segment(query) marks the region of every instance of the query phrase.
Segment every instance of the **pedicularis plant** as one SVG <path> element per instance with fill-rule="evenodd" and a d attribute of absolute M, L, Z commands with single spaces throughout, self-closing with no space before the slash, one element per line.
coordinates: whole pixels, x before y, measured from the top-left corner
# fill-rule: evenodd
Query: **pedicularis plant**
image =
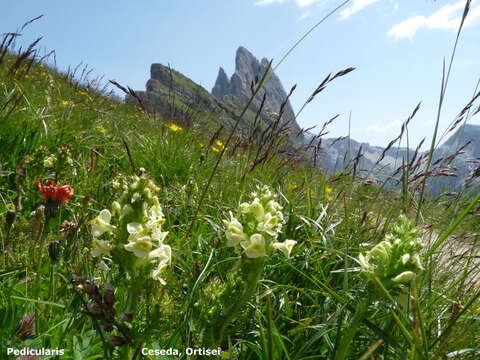
<path fill-rule="evenodd" d="M 165 219 L 157 194 L 159 188 L 146 176 L 133 176 L 131 177 L 121 177 L 114 181 L 113 187 L 119 194 L 118 199 L 112 203 L 112 210 L 103 209 L 96 218 L 91 221 L 91 230 L 93 238 L 92 255 L 101 259 L 99 265 L 103 268 L 108 269 L 108 264 L 118 266 L 121 274 L 125 274 L 130 287 L 129 296 L 129 310 L 134 310 L 135 303 L 139 300 L 139 296 L 148 288 L 146 282 L 153 280 L 162 285 L 167 284 L 162 275 L 171 262 L 171 247 L 163 243 L 168 233 L 162 229 Z M 146 273 L 151 275 L 145 278 Z"/>
<path fill-rule="evenodd" d="M 256 191 L 250 194 L 251 201 L 240 204 L 235 215 L 231 212 L 229 220 L 223 220 L 225 227 L 226 246 L 233 248 L 239 257 L 239 259 L 228 273 L 225 281 L 221 282 L 215 279 L 206 286 L 201 300 L 195 305 L 199 307 L 205 330 L 205 345 L 221 344 L 226 326 L 237 317 L 254 294 L 262 275 L 266 259 L 275 249 L 279 250 L 289 257 L 293 247 L 297 242 L 293 240 L 277 241 L 285 222 L 281 206 L 276 200 L 277 195 L 273 193 L 268 186 L 258 186 Z"/>
<path fill-rule="evenodd" d="M 96 265 L 108 272 L 112 266 L 116 268 L 114 282 L 122 286 L 126 292 L 125 313 L 135 315 L 140 313 L 140 305 L 142 300 L 148 302 L 146 293 L 155 294 L 156 304 L 160 303 L 165 292 L 163 286 L 167 284 L 163 274 L 171 263 L 171 247 L 163 242 L 168 233 L 162 229 L 165 219 L 157 194 L 159 189 L 151 179 L 146 176 L 140 176 L 120 177 L 113 181 L 112 186 L 117 198 L 112 204 L 111 209 L 102 209 L 98 216 L 91 221 L 92 247 L 91 252 L 92 256 L 101 259 Z M 133 335 L 126 339 L 122 337 L 112 337 L 110 342 L 116 346 L 122 346 L 120 353 L 121 358 L 129 359 L 133 356 L 132 349 L 141 345 L 153 322 L 160 316 L 159 309 L 155 307 L 154 312 L 147 321 L 151 324 L 145 324 L 132 329 Z"/>
<path fill-rule="evenodd" d="M 424 270 L 421 261 L 419 252 L 424 247 L 420 239 L 420 230 L 411 222 L 402 215 L 396 224 L 394 224 L 391 231 L 384 240 L 365 253 L 359 254 L 358 260 L 361 266 L 362 273 L 367 280 L 372 280 L 376 278 L 382 283 L 385 288 L 395 294 L 405 290 L 405 285 L 407 285 L 419 274 Z"/>
<path fill-rule="evenodd" d="M 420 252 L 424 245 L 420 240 L 421 234 L 418 228 L 404 216 L 400 216 L 397 223 L 393 225 L 390 233 L 386 235 L 385 239 L 365 253 L 360 253 L 358 258 L 361 274 L 365 282 L 363 300 L 357 304 L 356 311 L 348 329 L 344 333 L 334 359 L 341 360 L 346 358 L 351 348 L 351 343 L 362 321 L 366 316 L 369 306 L 376 297 L 382 299 L 400 299 L 408 294 L 408 287 L 424 269 L 421 263 Z"/>

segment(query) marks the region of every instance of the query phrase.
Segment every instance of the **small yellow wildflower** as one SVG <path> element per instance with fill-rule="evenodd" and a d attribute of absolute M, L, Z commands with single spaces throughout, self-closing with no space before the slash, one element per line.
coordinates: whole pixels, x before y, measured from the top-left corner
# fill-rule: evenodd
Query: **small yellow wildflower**
<path fill-rule="evenodd" d="M 291 183 L 287 185 L 287 189 L 291 191 L 293 191 L 297 189 L 298 189 L 298 185 L 297 184 L 293 184 Z"/>
<path fill-rule="evenodd" d="M 224 143 L 221 141 L 217 139 L 211 147 L 211 149 L 215 152 L 220 152 L 225 149 Z"/>
<path fill-rule="evenodd" d="M 103 134 L 107 132 L 107 130 L 104 126 L 100 125 L 99 125 L 95 127 L 97 128 L 96 129 L 100 132 L 103 133 Z"/>
<path fill-rule="evenodd" d="M 183 128 L 173 123 L 170 124 L 166 126 L 170 129 L 170 130 L 174 132 L 181 131 L 183 130 Z"/>
<path fill-rule="evenodd" d="M 201 142 L 197 144 L 199 145 L 198 146 L 201 148 L 202 148 L 206 145 L 205 144 Z"/>
<path fill-rule="evenodd" d="M 325 200 L 329 201 L 333 200 L 332 191 L 333 193 L 333 188 L 326 186 L 325 189 Z"/>
<path fill-rule="evenodd" d="M 73 107 L 76 105 L 73 102 L 69 101 L 62 100 L 61 103 L 61 105 L 66 106 Z"/>

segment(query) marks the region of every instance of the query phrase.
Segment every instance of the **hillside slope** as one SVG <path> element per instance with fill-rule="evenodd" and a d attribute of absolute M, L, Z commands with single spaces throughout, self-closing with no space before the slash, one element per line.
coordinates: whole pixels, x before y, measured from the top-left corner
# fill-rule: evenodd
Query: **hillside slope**
<path fill-rule="evenodd" d="M 285 151 L 285 144 L 276 142 L 275 127 L 264 126 L 264 142 L 237 143 L 226 125 L 219 131 L 220 118 L 207 119 L 212 109 L 205 109 L 205 122 L 190 122 L 187 111 L 177 118 L 169 112 L 153 114 L 120 103 L 87 84 L 36 62 L 34 57 L 0 57 L 0 166 L 0 353 L 7 354 L 7 349 L 33 351 L 29 354 L 12 354 L 11 358 L 38 358 L 36 353 L 63 349 L 65 359 L 138 360 L 140 351 L 151 351 L 149 357 L 166 348 L 178 358 L 190 348 L 220 351 L 221 357 L 238 360 L 259 359 L 357 359 L 371 356 L 392 359 L 452 358 L 459 352 L 469 360 L 478 359 L 480 293 L 476 281 L 480 270 L 475 266 L 476 248 L 469 244 L 478 238 L 476 202 L 464 197 L 425 198 L 420 208 L 415 193 L 391 191 L 356 178 L 350 171 L 331 175 L 312 166 L 310 160 Z M 197 91 L 199 109 L 216 101 L 208 93 L 174 72 L 177 100 L 184 100 Z M 455 235 L 454 244 L 462 243 L 462 253 L 443 254 L 442 242 Z M 167 97 L 169 88 L 152 81 L 148 86 Z M 152 73 L 157 79 L 173 73 L 157 65 Z M 188 111 L 186 102 L 176 110 Z"/>

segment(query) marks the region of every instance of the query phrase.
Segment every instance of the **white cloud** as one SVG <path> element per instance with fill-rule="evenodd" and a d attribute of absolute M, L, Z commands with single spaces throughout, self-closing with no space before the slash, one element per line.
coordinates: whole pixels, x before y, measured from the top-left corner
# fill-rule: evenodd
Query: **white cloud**
<path fill-rule="evenodd" d="M 412 38 L 420 28 L 435 29 L 457 30 L 459 26 L 465 5 L 465 0 L 461 0 L 453 4 L 446 5 L 428 16 L 418 15 L 407 19 L 393 26 L 387 33 L 387 35 L 396 38 Z M 466 27 L 475 24 L 480 18 L 480 5 L 471 8 L 470 12 L 467 17 L 464 26 Z M 473 5 L 479 1 L 473 1 Z"/>
<path fill-rule="evenodd" d="M 393 7 L 393 11 L 395 12 L 399 10 L 400 8 L 400 7 L 399 3 L 395 3 Z"/>
<path fill-rule="evenodd" d="M 351 16 L 361 11 L 367 7 L 375 3 L 380 0 L 353 0 L 353 1 L 352 5 L 341 11 L 340 15 L 340 19 L 345 20 L 349 19 Z"/>
<path fill-rule="evenodd" d="M 258 0 L 255 4 L 255 5 L 260 6 L 268 5 L 278 3 L 283 3 L 287 0 Z"/>
<path fill-rule="evenodd" d="M 318 1 L 316 0 L 295 0 L 298 6 L 300 7 L 304 7 L 309 6 L 315 3 L 316 2 Z"/>
<path fill-rule="evenodd" d="M 262 6 L 274 4 L 280 4 L 285 3 L 290 0 L 257 0 L 254 5 L 261 6 Z M 320 0 L 295 0 L 295 2 L 298 6 L 298 7 L 302 8 L 310 6 L 318 2 Z"/>
<path fill-rule="evenodd" d="M 301 14 L 301 15 L 298 19 L 298 21 L 301 21 L 310 17 L 311 17 L 312 14 L 311 11 L 305 11 L 305 12 Z"/>
<path fill-rule="evenodd" d="M 425 25 L 426 19 L 424 16 L 416 16 L 405 20 L 393 26 L 387 33 L 387 35 L 397 38 L 407 38 L 407 37 L 411 38 L 416 33 L 418 29 Z"/>
<path fill-rule="evenodd" d="M 399 129 L 401 126 L 403 122 L 399 120 L 395 120 L 387 123 L 383 123 L 379 124 L 380 123 L 374 123 L 370 125 L 367 127 L 367 131 L 372 132 L 379 134 L 383 133 L 388 132 L 397 128 Z"/>

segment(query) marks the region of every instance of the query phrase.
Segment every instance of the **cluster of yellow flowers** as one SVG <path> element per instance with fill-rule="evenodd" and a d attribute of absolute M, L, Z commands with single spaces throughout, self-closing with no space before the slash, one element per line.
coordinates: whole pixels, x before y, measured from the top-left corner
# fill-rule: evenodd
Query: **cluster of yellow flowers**
<path fill-rule="evenodd" d="M 225 148 L 225 147 L 224 143 L 220 140 L 217 139 L 211 147 L 212 151 L 216 152 L 220 152 L 224 150 Z"/>
<path fill-rule="evenodd" d="M 377 277 L 383 282 L 386 287 L 393 287 L 405 283 L 411 282 L 420 272 L 424 270 L 419 253 L 423 246 L 420 240 L 420 231 L 406 217 L 402 216 L 394 226 L 391 233 L 387 235 L 385 239 L 364 254 L 359 254 L 358 261 L 361 267 L 362 272 L 369 278 Z"/>
<path fill-rule="evenodd" d="M 57 158 L 55 154 L 52 154 L 43 159 L 43 166 L 48 169 L 53 168 L 56 162 L 57 162 Z"/>
<path fill-rule="evenodd" d="M 230 220 L 223 220 L 226 230 L 227 246 L 234 247 L 237 252 L 244 255 L 249 258 L 265 257 L 271 248 L 279 250 L 289 257 L 293 247 L 297 242 L 293 240 L 287 240 L 278 243 L 277 239 L 282 229 L 284 222 L 282 207 L 276 200 L 276 195 L 274 195 L 268 186 L 258 186 L 256 192 L 251 193 L 252 201 L 240 204 L 237 218 L 230 211 Z"/>
<path fill-rule="evenodd" d="M 69 107 L 74 107 L 77 105 L 71 101 L 62 100 L 60 103 L 62 106 Z"/>
<path fill-rule="evenodd" d="M 128 181 L 122 181 L 116 184 L 124 190 L 119 200 L 113 202 L 112 207 L 113 215 L 118 216 L 119 228 L 111 224 L 112 213 L 107 209 L 102 210 L 98 216 L 91 221 L 93 240 L 92 255 L 96 257 L 101 256 L 108 256 L 114 247 L 119 247 L 134 254 L 137 259 L 141 259 L 146 263 L 155 266 L 150 276 L 161 283 L 166 284 L 165 280 L 160 276 L 171 263 L 171 247 L 163 243 L 168 233 L 161 229 L 165 221 L 164 215 L 158 198 L 155 194 L 159 189 L 153 182 L 145 177 L 134 176 Z M 98 239 L 105 233 L 117 233 L 117 238 L 123 239 L 122 233 L 128 232 L 127 243 L 117 243 Z"/>

